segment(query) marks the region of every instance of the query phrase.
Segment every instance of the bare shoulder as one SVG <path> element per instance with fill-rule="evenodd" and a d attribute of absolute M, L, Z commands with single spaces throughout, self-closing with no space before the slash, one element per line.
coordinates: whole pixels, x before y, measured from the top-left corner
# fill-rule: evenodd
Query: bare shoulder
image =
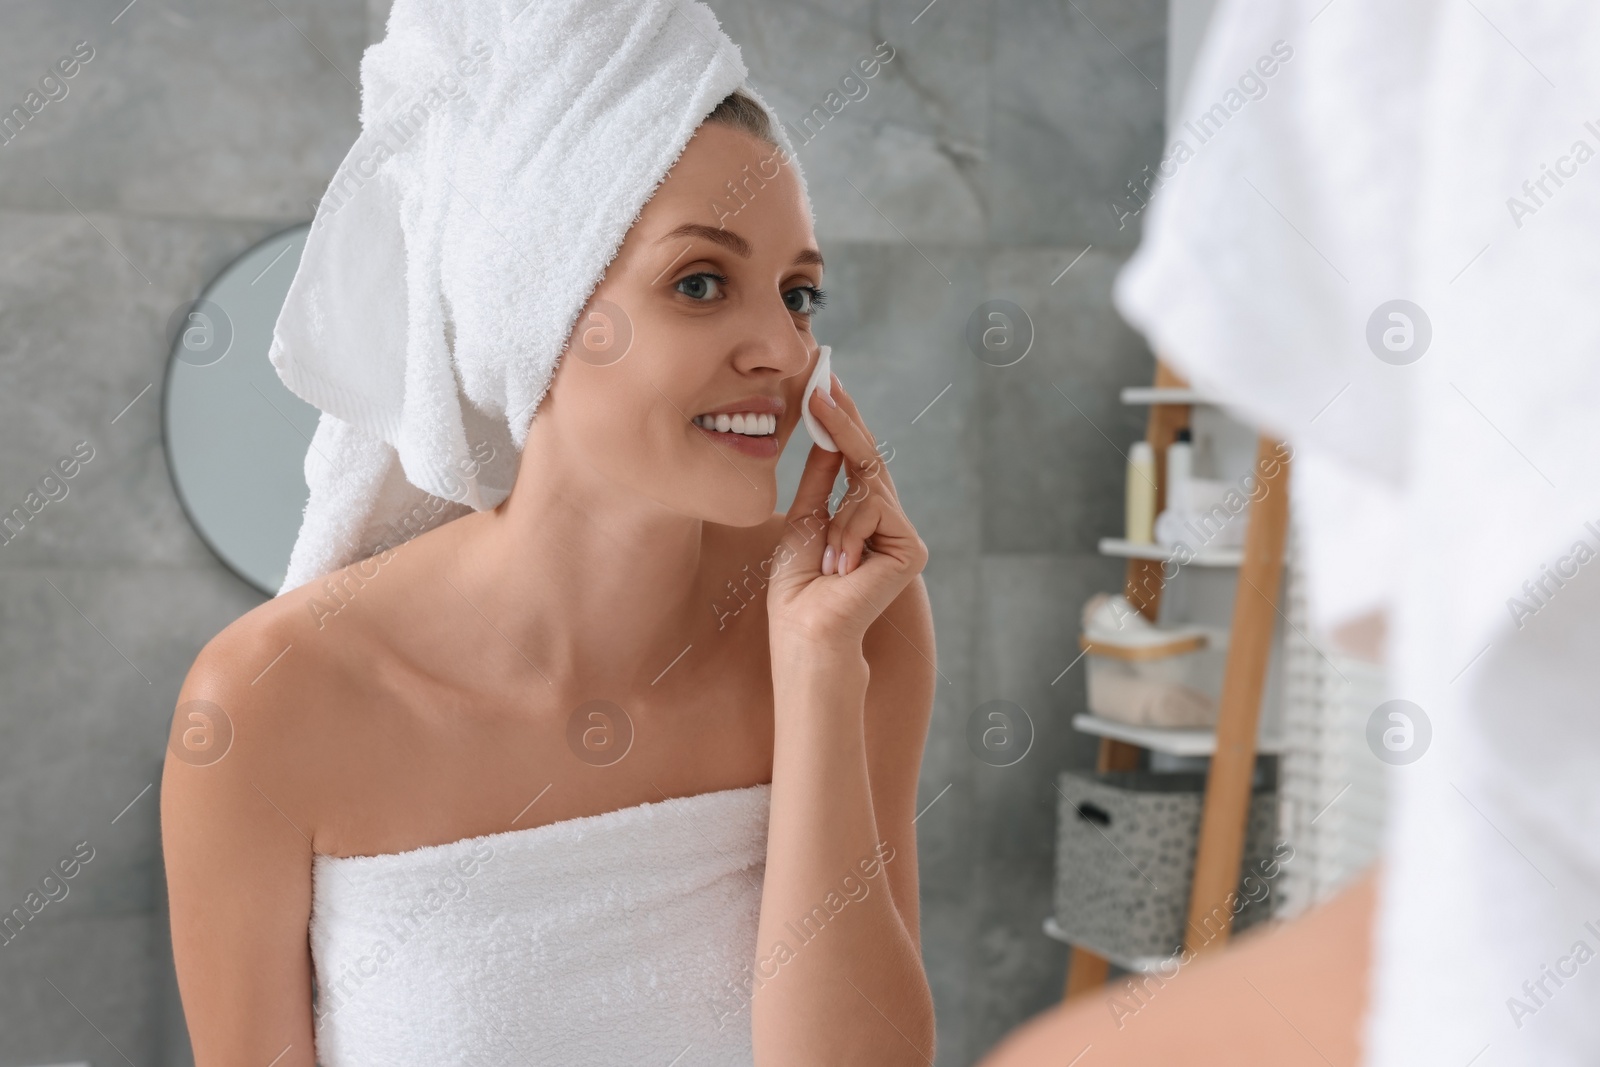
<path fill-rule="evenodd" d="M 201 649 L 190 669 L 180 693 L 180 699 L 228 700 L 242 707 L 269 693 L 281 695 L 285 686 L 328 665 L 313 639 L 318 629 L 309 608 L 314 606 L 314 590 L 307 587 L 285 593 L 252 609 L 222 630 Z"/>
<path fill-rule="evenodd" d="M 203 699 L 244 694 L 275 668 L 305 629 L 302 608 L 296 611 L 296 592 L 290 592 L 258 606 L 237 619 L 212 638 L 199 652 L 184 682 L 181 696 Z"/>
<path fill-rule="evenodd" d="M 333 710 L 349 676 L 346 666 L 368 641 L 363 634 L 361 617 L 353 611 L 340 620 L 339 640 L 331 640 L 323 627 L 327 601 L 313 585 L 285 593 L 252 609 L 219 632 L 199 652 L 178 694 L 169 761 L 205 764 L 185 749 L 185 736 L 203 745 L 208 722 L 227 735 L 234 750 L 227 757 L 247 769 L 282 764 L 284 756 L 308 744 L 307 731 L 321 732 L 325 740 Z"/>
<path fill-rule="evenodd" d="M 162 852 L 170 905 L 174 958 L 197 1055 L 205 1063 L 240 1060 L 216 1052 L 242 1038 L 262 1048 L 289 1027 L 309 1036 L 313 1027 L 306 990 L 312 978 L 306 933 L 311 907 L 318 801 L 303 781 L 327 776 L 320 770 L 307 770 L 307 752 L 315 757 L 319 747 L 298 699 L 314 688 L 315 656 L 296 657 L 311 630 L 302 597 L 291 592 L 254 608 L 217 634 L 198 654 L 179 693 L 161 783 Z"/>

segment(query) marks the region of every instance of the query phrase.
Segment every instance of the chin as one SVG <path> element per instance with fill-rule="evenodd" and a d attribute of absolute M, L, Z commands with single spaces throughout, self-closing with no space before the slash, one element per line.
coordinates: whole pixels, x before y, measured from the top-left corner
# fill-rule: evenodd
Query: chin
<path fill-rule="evenodd" d="M 747 472 L 758 488 L 753 491 L 749 485 L 741 481 L 739 491 L 719 492 L 714 500 L 703 501 L 704 507 L 698 511 L 702 520 L 732 527 L 745 528 L 758 526 L 768 521 L 776 509 L 777 493 L 775 473 L 769 472 L 759 478 L 752 472 Z"/>
<path fill-rule="evenodd" d="M 694 468 L 691 484 L 683 487 L 687 492 L 678 497 L 684 512 L 721 525 L 743 528 L 758 526 L 770 520 L 777 505 L 777 457 L 781 454 L 788 434 L 776 433 L 757 443 L 729 434 L 713 434 L 694 426 L 691 431 L 699 440 L 692 441 L 687 455 Z M 705 449 L 708 443 L 722 455 L 709 455 Z"/>
<path fill-rule="evenodd" d="M 668 456 L 658 454 L 631 471 L 625 482 L 639 494 L 678 514 L 723 526 L 744 528 L 758 526 L 770 519 L 776 507 L 778 494 L 776 463 L 751 462 L 737 457 L 710 456 L 702 446 Z"/>

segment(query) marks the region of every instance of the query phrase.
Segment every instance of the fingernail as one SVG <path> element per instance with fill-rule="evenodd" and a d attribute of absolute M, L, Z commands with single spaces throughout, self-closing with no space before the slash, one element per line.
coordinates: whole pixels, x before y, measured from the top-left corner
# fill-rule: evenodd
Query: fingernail
<path fill-rule="evenodd" d="M 847 555 L 842 549 L 838 556 L 838 560 L 836 569 L 838 576 L 845 576 L 848 570 L 849 560 Z"/>
<path fill-rule="evenodd" d="M 821 392 L 826 403 L 831 407 L 838 407 L 837 403 L 832 394 L 833 390 L 838 384 L 838 380 L 836 375 L 830 373 L 830 379 L 829 388 Z"/>
<path fill-rule="evenodd" d="M 835 550 L 833 546 L 829 545 L 825 549 L 822 559 L 821 568 L 821 573 L 827 575 L 832 573 L 835 554 Z"/>

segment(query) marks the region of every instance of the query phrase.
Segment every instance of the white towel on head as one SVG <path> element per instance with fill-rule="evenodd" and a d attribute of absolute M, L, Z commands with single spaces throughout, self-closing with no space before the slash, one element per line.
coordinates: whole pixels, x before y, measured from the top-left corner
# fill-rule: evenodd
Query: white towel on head
<path fill-rule="evenodd" d="M 494 508 L 511 490 L 530 419 L 546 391 L 575 321 L 641 210 L 705 117 L 735 88 L 766 105 L 749 84 L 741 55 L 707 7 L 691 0 L 395 0 L 384 39 L 367 50 L 361 62 L 361 134 L 341 164 L 316 212 L 300 264 L 276 326 L 269 357 L 289 389 L 324 411 L 305 462 L 310 498 L 281 592 L 475 509 Z M 773 114 L 773 135 L 806 190 L 783 127 Z"/>

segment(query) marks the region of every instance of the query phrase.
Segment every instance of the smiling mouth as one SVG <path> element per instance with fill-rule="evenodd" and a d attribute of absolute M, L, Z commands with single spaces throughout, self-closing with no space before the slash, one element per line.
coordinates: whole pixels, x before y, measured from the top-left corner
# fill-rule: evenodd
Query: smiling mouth
<path fill-rule="evenodd" d="M 750 412 L 699 415 L 691 420 L 698 431 L 717 444 L 753 458 L 771 459 L 778 455 L 777 431 L 779 416 L 775 414 Z"/>
<path fill-rule="evenodd" d="M 693 421 L 699 426 L 707 430 L 720 433 L 731 433 L 754 437 L 770 436 L 776 433 L 778 416 L 749 412 L 697 416 Z"/>

